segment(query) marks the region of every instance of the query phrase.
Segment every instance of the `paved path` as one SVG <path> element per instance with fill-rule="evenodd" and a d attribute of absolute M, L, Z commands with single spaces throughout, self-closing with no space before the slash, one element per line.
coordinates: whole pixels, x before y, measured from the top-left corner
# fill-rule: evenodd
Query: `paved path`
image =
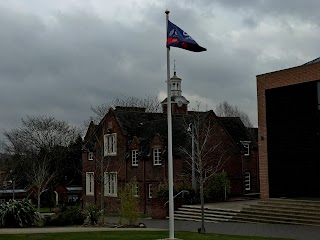
<path fill-rule="evenodd" d="M 53 233 L 74 232 L 86 232 L 105 231 L 142 231 L 140 230 L 147 231 L 167 231 L 166 229 L 154 228 L 117 228 L 97 227 L 85 227 L 79 226 L 77 227 L 59 227 L 29 228 L 0 228 L 0 235 L 3 234 L 24 234 L 45 233 Z"/>
<path fill-rule="evenodd" d="M 224 223 L 205 223 L 206 233 L 214 233 L 234 235 L 252 236 L 271 237 L 286 238 L 300 240 L 320 240 L 320 227 L 296 225 L 270 224 L 260 224 L 238 223 Z M 186 231 L 197 232 L 197 229 L 201 227 L 201 222 L 183 221 L 175 220 L 175 231 Z M 168 223 L 166 220 L 162 220 L 162 222 L 158 220 L 150 220 L 146 221 L 147 227 L 156 227 L 164 228 L 168 229 Z"/>
<path fill-rule="evenodd" d="M 220 223 L 205 223 L 206 232 L 211 233 L 250 236 L 273 237 L 293 239 L 298 240 L 320 240 L 320 227 L 312 226 L 295 225 L 273 224 L 263 224 L 235 223 L 222 222 Z M 168 231 L 168 220 L 155 220 L 150 218 L 149 218 L 139 220 L 146 224 L 147 228 L 122 228 L 88 227 L 68 227 L 46 228 L 20 228 L 16 229 L 12 228 L 0 228 L 0 234 L 38 233 L 61 232 L 77 232 L 100 231 L 125 231 L 129 230 L 138 231 Z M 218 203 L 206 204 L 205 207 L 212 208 L 226 208 L 240 210 L 245 205 L 255 204 L 258 200 L 251 200 L 247 201 L 236 201 L 224 203 Z M 175 220 L 175 231 L 184 231 L 197 232 L 202 223 L 199 222 Z M 118 222 L 118 218 L 107 217 L 108 222 Z"/>
<path fill-rule="evenodd" d="M 320 227 L 304 226 L 299 225 L 261 224 L 233 223 L 205 223 L 206 232 L 209 233 L 228 234 L 232 235 L 255 236 L 284 238 L 300 240 L 320 240 Z M 0 234 L 17 234 L 24 233 L 29 234 L 33 233 L 66 232 L 77 232 L 100 231 L 125 231 L 129 230 L 138 231 L 168 231 L 168 220 L 164 220 L 142 219 L 141 221 L 147 225 L 147 228 L 114 228 L 92 227 L 68 227 L 46 228 L 0 228 Z M 184 231 L 197 232 L 197 230 L 200 226 L 200 222 L 184 221 L 175 220 L 175 231 Z"/>

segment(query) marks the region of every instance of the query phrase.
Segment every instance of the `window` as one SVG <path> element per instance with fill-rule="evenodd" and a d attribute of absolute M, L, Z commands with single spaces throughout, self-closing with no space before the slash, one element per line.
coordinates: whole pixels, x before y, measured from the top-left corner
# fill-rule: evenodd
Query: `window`
<path fill-rule="evenodd" d="M 6 201 L 5 199 L 0 199 L 0 204 L 3 203 L 7 202 Z"/>
<path fill-rule="evenodd" d="M 151 198 L 152 198 L 152 184 L 148 184 L 148 197 Z"/>
<path fill-rule="evenodd" d="M 139 195 L 139 185 L 137 182 L 136 185 L 134 187 L 134 196 L 138 197 Z"/>
<path fill-rule="evenodd" d="M 245 190 L 248 191 L 251 189 L 251 185 L 250 180 L 251 182 L 250 176 L 250 172 L 245 172 Z"/>
<path fill-rule="evenodd" d="M 116 137 L 116 133 L 112 133 L 114 134 L 108 134 L 104 135 L 104 156 L 115 156 L 117 154 Z"/>
<path fill-rule="evenodd" d="M 132 150 L 132 155 L 131 153 L 132 159 L 132 166 L 138 166 L 138 159 L 137 158 L 138 154 L 138 150 Z"/>
<path fill-rule="evenodd" d="M 244 154 L 244 156 L 249 156 L 250 154 L 250 145 L 251 141 L 239 141 L 241 142 L 243 146 L 246 150 Z"/>
<path fill-rule="evenodd" d="M 86 195 L 94 195 L 94 173 L 92 172 L 86 172 Z"/>
<path fill-rule="evenodd" d="M 93 152 L 89 152 L 88 155 L 88 160 L 93 160 Z"/>
<path fill-rule="evenodd" d="M 155 165 L 159 165 L 163 164 L 161 162 L 161 148 L 154 148 L 153 151 L 153 164 Z"/>
<path fill-rule="evenodd" d="M 107 196 L 117 197 L 117 173 L 115 172 L 105 172 L 104 181 L 104 195 Z"/>

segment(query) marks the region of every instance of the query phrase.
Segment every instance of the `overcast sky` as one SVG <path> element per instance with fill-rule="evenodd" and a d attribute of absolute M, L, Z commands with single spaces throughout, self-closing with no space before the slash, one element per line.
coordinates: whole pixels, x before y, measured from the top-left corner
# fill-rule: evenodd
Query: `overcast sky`
<path fill-rule="evenodd" d="M 217 104 L 225 100 L 248 113 L 254 125 L 257 126 L 256 75 L 302 64 L 320 56 L 319 38 L 320 34 L 320 0 L 314 0 L 166 0 L 34 0 L 0 0 L 0 127 L 2 131 L 19 126 L 26 115 L 45 115 L 69 122 L 74 125 L 80 125 L 92 115 L 90 106 L 96 106 L 120 96 L 136 96 L 157 95 L 161 101 L 166 97 L 166 48 L 165 9 L 170 9 L 170 20 L 192 36 L 201 45 L 209 50 L 205 52 L 195 53 L 176 48 L 171 48 L 171 64 L 176 59 L 177 75 L 182 78 L 182 93 L 190 102 L 190 108 L 194 107 L 197 100 L 203 106 L 213 110 Z"/>

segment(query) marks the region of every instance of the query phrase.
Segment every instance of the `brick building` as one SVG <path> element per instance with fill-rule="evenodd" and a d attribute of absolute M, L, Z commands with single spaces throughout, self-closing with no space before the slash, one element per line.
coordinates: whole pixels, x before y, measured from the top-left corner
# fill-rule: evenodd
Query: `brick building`
<path fill-rule="evenodd" d="M 320 197 L 320 187 L 319 183 L 320 179 L 319 171 L 320 167 L 320 120 L 319 116 L 320 104 L 320 59 L 318 58 L 303 65 L 291 68 L 259 75 L 257 77 L 258 113 L 258 122 L 259 130 L 258 134 L 259 148 L 260 190 L 262 198 L 275 197 Z"/>
<path fill-rule="evenodd" d="M 160 184 L 167 184 L 167 131 L 166 98 L 162 103 L 163 113 L 155 113 L 145 112 L 145 108 L 125 107 L 117 107 L 109 110 L 98 125 L 91 122 L 84 139 L 82 159 L 83 183 L 83 203 L 100 204 L 102 199 L 105 209 L 117 211 L 119 206 L 118 191 L 124 184 L 135 177 L 137 184 L 134 194 L 139 197 L 141 210 L 146 213 L 151 212 L 153 202 L 157 199 L 157 192 Z M 186 157 L 178 150 L 182 147 L 191 149 L 191 139 L 186 130 L 186 126 L 191 122 L 196 114 L 203 116 L 212 125 L 212 134 L 209 139 L 210 144 L 218 146 L 211 156 L 213 160 L 218 159 L 223 155 L 226 159 L 221 169 L 225 170 L 231 182 L 231 195 L 241 195 L 259 192 L 257 137 L 257 129 L 247 129 L 238 117 L 217 117 L 213 111 L 201 112 L 188 112 L 188 102 L 181 94 L 181 79 L 174 74 L 171 80 L 173 139 L 173 154 L 174 184 L 175 188 L 181 186 L 191 186 L 191 179 L 186 173 L 192 170 L 186 166 Z"/>

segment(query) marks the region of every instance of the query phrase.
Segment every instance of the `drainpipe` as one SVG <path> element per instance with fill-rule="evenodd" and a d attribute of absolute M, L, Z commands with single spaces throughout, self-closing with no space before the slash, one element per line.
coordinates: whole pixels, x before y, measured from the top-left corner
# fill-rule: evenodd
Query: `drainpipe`
<path fill-rule="evenodd" d="M 144 195 L 143 193 L 144 199 L 144 215 L 146 212 L 146 204 L 147 198 L 146 189 L 145 174 L 145 161 L 143 161 L 143 185 Z"/>

